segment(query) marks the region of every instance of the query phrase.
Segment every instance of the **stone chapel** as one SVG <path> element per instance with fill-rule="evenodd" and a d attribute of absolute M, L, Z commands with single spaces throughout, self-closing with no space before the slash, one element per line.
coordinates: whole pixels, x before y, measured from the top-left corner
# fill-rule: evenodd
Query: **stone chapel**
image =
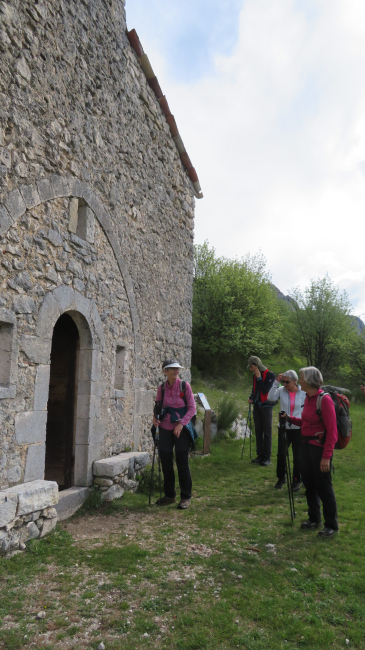
<path fill-rule="evenodd" d="M 49 533 L 58 519 L 70 515 L 82 502 L 93 482 L 107 500 L 133 489 L 135 474 L 148 460 L 153 399 L 161 376 L 161 362 L 167 356 L 176 356 L 185 368 L 184 378 L 189 379 L 191 341 L 194 199 L 202 197 L 199 181 L 150 62 L 134 30 L 127 30 L 123 0 L 9 0 L 0 2 L 0 470 L 0 554 L 22 549 L 28 539 Z"/>

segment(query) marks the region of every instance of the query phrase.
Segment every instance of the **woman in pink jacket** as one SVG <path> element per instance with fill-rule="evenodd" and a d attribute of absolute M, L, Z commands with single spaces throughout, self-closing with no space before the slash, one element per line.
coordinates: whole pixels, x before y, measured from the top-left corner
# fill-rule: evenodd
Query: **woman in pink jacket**
<path fill-rule="evenodd" d="M 189 424 L 196 411 L 195 401 L 190 384 L 179 380 L 179 372 L 182 367 L 176 359 L 169 359 L 164 361 L 162 367 L 167 381 L 157 389 L 156 404 L 163 407 L 163 415 L 161 420 L 157 419 L 154 413 L 153 418 L 154 427 L 159 426 L 159 453 L 164 479 L 164 496 L 156 501 L 157 505 L 164 506 L 176 502 L 175 477 L 173 463 L 173 453 L 174 447 L 179 481 L 181 498 L 178 505 L 178 509 L 187 509 L 190 505 L 192 489 L 192 482 L 189 464 L 189 449 L 196 436 L 195 430 Z"/>
<path fill-rule="evenodd" d="M 307 394 L 304 405 L 301 419 L 287 416 L 287 421 L 301 428 L 302 441 L 301 450 L 301 464 L 302 480 L 306 489 L 309 519 L 301 524 L 301 528 L 309 530 L 318 528 L 321 523 L 321 512 L 320 505 L 322 500 L 324 520 L 324 528 L 317 533 L 321 537 L 331 537 L 338 531 L 337 510 L 336 501 L 331 478 L 331 461 L 335 444 L 338 438 L 335 408 L 331 396 L 325 395 L 321 400 L 321 417 L 317 411 L 317 398 L 322 392 L 323 379 L 319 370 L 314 367 L 301 368 L 299 382 L 303 391 Z"/>

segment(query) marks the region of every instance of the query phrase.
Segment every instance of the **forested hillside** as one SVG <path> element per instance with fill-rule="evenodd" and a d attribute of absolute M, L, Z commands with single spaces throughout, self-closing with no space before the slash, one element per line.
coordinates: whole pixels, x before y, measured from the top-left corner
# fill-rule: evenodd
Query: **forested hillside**
<path fill-rule="evenodd" d="M 264 358 L 266 363 L 270 360 L 272 369 L 279 371 L 287 367 L 298 369 L 303 365 L 314 365 L 320 369 L 326 383 L 332 383 L 356 390 L 365 377 L 365 333 L 361 319 L 354 315 L 347 294 L 339 289 L 328 276 L 312 279 L 304 291 L 294 286 L 286 296 L 272 284 L 270 272 L 266 267 L 266 261 L 262 254 L 247 255 L 240 259 L 229 259 L 217 256 L 215 250 L 206 243 L 195 247 L 193 313 L 193 374 L 202 373 L 211 377 L 230 378 L 241 376 L 246 370 L 246 359 L 252 353 Z"/>

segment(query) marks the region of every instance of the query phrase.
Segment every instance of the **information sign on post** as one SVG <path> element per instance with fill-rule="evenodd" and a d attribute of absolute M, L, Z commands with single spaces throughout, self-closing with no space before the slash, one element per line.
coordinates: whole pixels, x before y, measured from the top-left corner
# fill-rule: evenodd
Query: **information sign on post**
<path fill-rule="evenodd" d="M 204 421 L 204 425 L 203 448 L 203 454 L 210 454 L 210 442 L 211 420 L 211 410 L 210 406 L 206 397 L 203 393 L 198 393 L 198 397 L 200 402 L 203 407 L 205 412 Z"/>

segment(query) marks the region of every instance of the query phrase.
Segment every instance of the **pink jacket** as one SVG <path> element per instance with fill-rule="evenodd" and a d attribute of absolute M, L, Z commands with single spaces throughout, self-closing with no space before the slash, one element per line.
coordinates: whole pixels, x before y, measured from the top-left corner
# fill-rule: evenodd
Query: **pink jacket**
<path fill-rule="evenodd" d="M 181 408 L 185 407 L 184 399 L 180 395 L 180 379 L 177 379 L 172 386 L 166 381 L 165 386 L 163 407 Z M 195 402 L 192 390 L 190 385 L 187 381 L 185 384 L 185 396 L 187 403 L 187 411 L 184 417 L 179 421 L 183 425 L 188 424 L 196 412 Z M 161 422 L 161 428 L 168 430 L 174 430 L 178 422 L 171 423 L 170 414 L 166 413 Z M 161 401 L 161 385 L 160 385 L 157 392 L 156 401 Z"/>
<path fill-rule="evenodd" d="M 335 408 L 332 400 L 329 395 L 324 396 L 322 400 L 321 407 L 322 419 L 317 413 L 317 398 L 319 394 L 325 392 L 319 389 L 315 395 L 311 397 L 307 396 L 305 400 L 301 419 L 294 417 L 287 418 L 289 422 L 300 427 L 302 436 L 313 436 L 317 434 L 326 432 L 326 438 L 324 446 L 319 442 L 309 440 L 309 444 L 324 447 L 322 459 L 331 459 L 334 447 L 338 438 L 336 418 Z"/>

